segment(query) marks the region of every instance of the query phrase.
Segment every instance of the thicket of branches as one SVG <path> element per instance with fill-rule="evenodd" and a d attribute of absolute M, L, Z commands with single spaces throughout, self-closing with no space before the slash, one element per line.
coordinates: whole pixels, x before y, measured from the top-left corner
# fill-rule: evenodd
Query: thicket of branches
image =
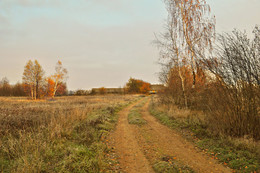
<path fill-rule="evenodd" d="M 207 99 L 207 103 L 210 122 L 220 122 L 218 123 L 211 123 L 211 128 L 230 135 L 241 136 L 248 135 L 256 139 L 260 139 L 260 71 L 260 29 L 256 26 L 254 30 L 254 37 L 251 41 L 245 33 L 235 30 L 230 34 L 226 33 L 218 36 L 218 45 L 215 50 L 216 52 L 216 58 L 211 58 L 204 63 L 210 71 L 216 76 L 215 83 L 209 89 Z"/>
<path fill-rule="evenodd" d="M 254 38 L 250 40 L 246 34 L 235 29 L 232 33 L 226 33 L 215 36 L 215 18 L 210 16 L 210 8 L 204 0 L 193 1 L 175 0 L 165 0 L 166 5 L 168 12 L 168 18 L 165 32 L 157 37 L 157 44 L 160 50 L 162 69 L 160 77 L 161 81 L 167 86 L 161 97 L 162 103 L 167 104 L 177 105 L 181 108 L 203 110 L 207 116 L 206 119 L 209 129 L 217 135 L 221 134 L 239 137 L 249 136 L 255 139 L 260 139 L 260 100 L 259 102 L 260 94 L 259 79 L 260 71 L 260 29 L 256 26 L 253 32 Z"/>

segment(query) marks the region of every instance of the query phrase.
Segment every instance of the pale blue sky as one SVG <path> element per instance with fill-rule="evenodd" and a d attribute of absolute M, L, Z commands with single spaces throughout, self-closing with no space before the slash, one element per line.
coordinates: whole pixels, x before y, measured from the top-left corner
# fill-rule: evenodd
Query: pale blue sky
<path fill-rule="evenodd" d="M 69 72 L 68 85 L 69 89 L 89 89 L 93 87 L 122 87 L 130 77 L 139 78 L 152 83 L 158 83 L 158 78 L 156 73 L 160 71 L 160 66 L 156 64 L 158 57 L 158 51 L 156 47 L 150 43 L 154 40 L 154 33 L 163 32 L 164 21 L 167 16 L 162 0 L 46 0 L 0 0 L 0 78 L 6 76 L 12 84 L 17 81 L 21 81 L 24 65 L 30 59 L 37 59 L 43 67 L 47 75 L 53 73 L 56 62 L 60 59 Z M 217 19 L 217 31 L 230 31 L 235 27 L 243 30 L 245 29 L 250 30 L 259 22 L 260 12 L 260 0 L 208 0 L 212 10 Z"/>

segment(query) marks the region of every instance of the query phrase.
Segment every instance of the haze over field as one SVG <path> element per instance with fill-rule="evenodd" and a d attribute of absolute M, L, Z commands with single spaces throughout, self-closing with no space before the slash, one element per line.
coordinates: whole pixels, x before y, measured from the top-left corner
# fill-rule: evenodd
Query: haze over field
<path fill-rule="evenodd" d="M 154 39 L 154 33 L 162 32 L 164 20 L 167 16 L 163 2 L 159 0 L 114 0 L 110 1 L 102 0 L 79 0 L 81 1 L 57 0 L 48 1 L 42 0 L 0 0 L 0 78 L 6 77 L 13 83 L 22 80 L 22 75 L 25 63 L 30 59 L 37 59 L 42 65 L 46 72 L 52 73 L 56 62 L 60 59 L 69 72 L 68 89 L 76 89 L 81 88 L 86 89 L 103 86 L 110 87 L 116 87 L 123 86 L 130 76 L 143 79 L 152 83 L 159 83 L 155 72 L 160 72 L 160 66 L 156 64 L 158 57 L 158 52 L 155 47 L 151 43 Z M 255 24 L 259 22 L 257 18 L 260 14 L 260 1 L 256 0 L 230 0 L 226 1 L 222 0 L 211 0 L 207 2 L 211 5 L 212 11 L 217 17 L 217 31 L 231 31 L 234 27 L 251 32 Z"/>

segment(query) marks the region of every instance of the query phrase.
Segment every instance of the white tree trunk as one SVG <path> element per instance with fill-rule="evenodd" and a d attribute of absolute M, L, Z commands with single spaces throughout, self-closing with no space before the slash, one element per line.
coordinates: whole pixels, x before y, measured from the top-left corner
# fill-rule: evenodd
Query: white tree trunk
<path fill-rule="evenodd" d="M 182 91 L 183 93 L 186 110 L 188 108 L 187 99 L 187 97 L 185 89 L 184 77 L 182 75 L 180 65 L 179 67 L 179 71 L 178 69 L 179 73 L 179 76 L 181 80 Z"/>

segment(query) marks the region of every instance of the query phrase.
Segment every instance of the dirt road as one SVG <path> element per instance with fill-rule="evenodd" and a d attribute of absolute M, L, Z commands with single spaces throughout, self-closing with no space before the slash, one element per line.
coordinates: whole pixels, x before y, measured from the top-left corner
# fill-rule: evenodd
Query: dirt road
<path fill-rule="evenodd" d="M 188 142 L 175 131 L 159 123 L 148 111 L 148 101 L 142 108 L 142 117 L 148 122 L 144 125 L 140 126 L 134 125 L 130 125 L 127 118 L 130 110 L 135 104 L 130 106 L 119 113 L 119 117 L 118 124 L 115 131 L 111 135 L 111 139 L 113 142 L 116 154 L 119 156 L 119 161 L 121 169 L 125 172 L 136 172 L 140 173 L 153 172 L 152 166 L 159 160 L 163 157 L 173 158 L 177 161 L 187 166 L 196 172 L 208 173 L 213 172 L 231 172 L 230 168 L 227 168 L 222 165 L 217 163 L 217 161 L 209 157 L 201 152 L 192 144 Z"/>
<path fill-rule="evenodd" d="M 115 131 L 111 136 L 111 140 L 113 140 L 113 144 L 116 152 L 119 157 L 120 164 L 121 170 L 122 168 L 124 172 L 135 173 L 148 173 L 153 172 L 153 170 L 150 165 L 138 143 L 138 142 L 135 137 L 134 128 L 132 125 L 129 125 L 128 120 L 128 115 L 133 106 L 139 103 L 139 102 L 128 107 L 119 113 L 119 117 L 118 124 Z"/>

